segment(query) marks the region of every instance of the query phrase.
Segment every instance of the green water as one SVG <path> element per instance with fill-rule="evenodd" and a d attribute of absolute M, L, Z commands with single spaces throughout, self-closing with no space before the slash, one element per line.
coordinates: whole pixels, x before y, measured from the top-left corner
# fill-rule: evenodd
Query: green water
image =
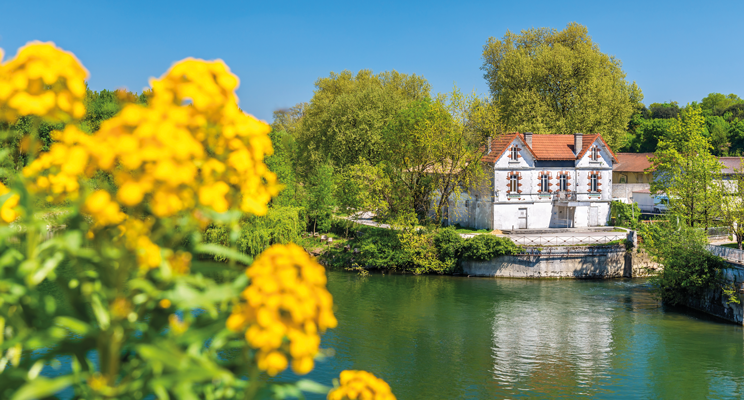
<path fill-rule="evenodd" d="M 350 273 L 330 272 L 328 286 L 334 297 L 339 326 L 323 336 L 323 347 L 335 349 L 335 357 L 320 363 L 308 377 L 327 384 L 344 369 L 365 369 L 386 380 L 400 399 L 596 398 L 744 398 L 744 332 L 741 327 L 720 322 L 688 310 L 664 307 L 654 300 L 647 282 L 640 280 L 528 280 L 427 276 L 376 275 L 361 277 Z"/>

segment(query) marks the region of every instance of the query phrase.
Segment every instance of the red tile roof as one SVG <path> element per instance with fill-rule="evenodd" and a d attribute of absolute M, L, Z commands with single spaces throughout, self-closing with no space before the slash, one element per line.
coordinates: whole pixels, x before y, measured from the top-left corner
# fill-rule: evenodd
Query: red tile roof
<path fill-rule="evenodd" d="M 617 159 L 612 151 L 599 134 L 589 134 L 583 136 L 582 145 L 582 149 L 577 157 L 574 153 L 574 135 L 565 134 L 532 134 L 532 147 L 524 145 L 537 160 L 576 160 L 582 157 L 589 149 L 598 136 L 617 163 Z M 508 145 L 517 137 L 525 144 L 524 135 L 520 133 L 507 133 L 495 138 L 491 142 L 491 153 L 483 157 L 483 161 L 493 163 L 497 161 L 507 149 Z"/>
<path fill-rule="evenodd" d="M 613 166 L 613 171 L 622 172 L 644 172 L 647 168 L 651 167 L 650 157 L 653 157 L 653 153 L 617 153 L 617 158 L 620 163 Z"/>

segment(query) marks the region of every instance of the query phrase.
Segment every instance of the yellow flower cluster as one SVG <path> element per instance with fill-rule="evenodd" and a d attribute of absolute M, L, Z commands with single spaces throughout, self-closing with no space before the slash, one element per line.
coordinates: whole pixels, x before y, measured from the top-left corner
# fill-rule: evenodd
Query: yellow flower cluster
<path fill-rule="evenodd" d="M 59 49 L 52 43 L 31 42 L 20 49 L 16 57 L 0 65 L 0 120 L 14 121 L 20 116 L 32 114 L 53 120 L 64 121 L 72 119 L 81 119 L 85 113 L 83 101 L 86 91 L 85 83 L 88 73 L 73 54 Z M 2 52 L 0 52 L 0 61 L 2 61 Z"/>
<path fill-rule="evenodd" d="M 20 198 L 17 194 L 13 194 L 4 202 L 0 208 L 0 220 L 6 223 L 10 223 L 14 221 L 18 216 L 18 212 L 16 210 Z M 5 186 L 1 181 L 0 184 L 0 197 L 10 192 L 10 189 Z"/>
<path fill-rule="evenodd" d="M 177 64 L 159 80 L 152 80 L 153 94 L 147 107 L 130 103 L 115 117 L 103 123 L 99 131 L 91 137 L 70 126 L 57 136 L 59 142 L 25 169 L 26 176 L 38 176 L 35 186 L 39 189 L 74 197 L 79 189 L 77 178 L 84 173 L 90 175 L 99 169 L 113 173 L 119 189 L 115 198 L 122 206 L 135 207 L 146 204 L 156 217 L 170 217 L 180 212 L 193 210 L 199 203 L 220 213 L 236 207 L 256 215 L 266 214 L 268 202 L 279 190 L 275 175 L 267 169 L 263 158 L 273 152 L 268 133 L 271 127 L 238 109 L 234 92 L 238 81 L 221 60 L 212 62 L 188 59 Z"/>
<path fill-rule="evenodd" d="M 77 198 L 80 187 L 79 180 L 82 175 L 92 176 L 96 167 L 95 160 L 106 157 L 105 150 L 98 147 L 94 137 L 86 134 L 73 125 L 67 125 L 62 132 L 53 131 L 53 137 L 57 142 L 52 145 L 49 152 L 44 153 L 23 170 L 23 174 L 28 177 L 38 176 L 35 182 L 29 186 L 30 191 L 50 193 L 56 199 L 68 198 L 73 199 Z"/>
<path fill-rule="evenodd" d="M 392 393 L 390 386 L 384 381 L 365 371 L 346 370 L 341 372 L 340 377 L 340 386 L 329 393 L 327 397 L 328 400 L 395 400 L 396 398 Z"/>
<path fill-rule="evenodd" d="M 160 247 L 152 242 L 149 236 L 150 231 L 154 221 L 150 219 L 143 221 L 134 218 L 125 220 L 118 228 L 122 231 L 125 239 L 125 245 L 130 251 L 134 251 L 137 255 L 138 263 L 141 269 L 145 270 L 158 267 L 161 263 L 163 259 Z"/>
<path fill-rule="evenodd" d="M 332 310 L 332 297 L 326 288 L 326 280 L 325 269 L 311 258 L 301 247 L 293 244 L 287 245 L 274 245 L 262 253 L 248 269 L 246 273 L 250 279 L 250 284 L 241 295 L 245 302 L 235 307 L 227 322 L 227 328 L 236 331 L 241 331 L 247 328 L 245 335 L 248 343 L 258 350 L 257 359 L 258 367 L 273 376 L 287 368 L 290 356 L 292 360 L 292 368 L 295 373 L 306 374 L 314 368 L 313 357 L 317 354 L 320 343 L 319 333 L 336 326 L 337 322 Z"/>
<path fill-rule="evenodd" d="M 103 190 L 98 190 L 88 197 L 82 210 L 93 217 L 97 225 L 102 226 L 112 225 L 121 223 L 126 217 L 116 202 L 112 201 L 110 194 Z"/>
<path fill-rule="evenodd" d="M 55 144 L 23 170 L 24 175 L 34 181 L 29 186 L 31 193 L 44 193 L 53 200 L 75 199 L 80 196 L 81 178 L 92 177 L 99 169 L 113 174 L 118 190 L 113 197 L 99 191 L 85 199 L 84 211 L 92 216 L 96 222 L 93 230 L 118 224 L 124 233 L 127 248 L 136 251 L 141 267 L 153 268 L 161 264 L 164 254 L 158 246 L 150 240 L 149 224 L 133 221 L 120 211 L 125 207 L 135 215 L 151 214 L 158 218 L 186 215 L 196 216 L 200 223 L 208 222 L 208 213 L 198 212 L 200 207 L 210 208 L 218 213 L 237 208 L 256 215 L 266 214 L 268 201 L 280 190 L 275 175 L 265 166 L 264 157 L 274 152 L 268 134 L 270 126 L 239 110 L 235 91 L 239 81 L 223 62 L 187 59 L 176 64 L 159 79 L 150 80 L 153 90 L 147 106 L 128 104 L 117 116 L 104 122 L 95 134 L 88 135 L 73 125 L 67 125 L 63 131 L 54 133 Z M 47 60 L 48 47 L 40 45 L 21 49 L 18 60 Z M 167 260 L 177 274 L 187 271 L 191 260 L 172 253 Z M 63 78 L 68 88 L 82 86 L 83 92 L 77 93 L 84 96 L 84 80 L 85 74 L 70 73 Z M 69 64 L 76 59 L 62 57 L 59 69 L 85 71 L 79 64 L 77 70 Z M 30 81 L 18 82 L 18 91 L 31 92 Z M 30 70 L 56 71 L 45 67 L 38 61 Z M 25 113 L 8 102 L 7 110 Z M 12 68 L 12 61 L 2 68 Z M 45 75 L 42 83 L 49 85 Z"/>

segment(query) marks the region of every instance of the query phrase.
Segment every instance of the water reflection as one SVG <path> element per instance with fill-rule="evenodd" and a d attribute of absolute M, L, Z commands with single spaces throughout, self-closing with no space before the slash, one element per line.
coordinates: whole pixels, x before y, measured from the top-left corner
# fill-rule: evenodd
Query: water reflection
<path fill-rule="evenodd" d="M 582 291 L 560 291 L 553 285 L 534 282 L 528 299 L 499 300 L 494 306 L 493 338 L 494 380 L 504 390 L 517 392 L 528 391 L 545 395 L 567 390 L 574 394 L 593 394 L 598 383 L 609 378 L 613 340 L 612 313 L 594 301 Z"/>

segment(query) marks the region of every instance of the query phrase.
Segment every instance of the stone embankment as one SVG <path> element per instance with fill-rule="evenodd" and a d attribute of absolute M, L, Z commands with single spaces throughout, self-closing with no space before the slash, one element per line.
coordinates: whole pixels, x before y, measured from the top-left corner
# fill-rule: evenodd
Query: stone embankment
<path fill-rule="evenodd" d="M 507 277 L 514 278 L 601 278 L 642 277 L 659 268 L 658 264 L 652 261 L 646 253 L 626 250 L 625 245 L 613 245 L 611 246 L 577 246 L 555 247 L 526 247 L 524 254 L 502 256 L 486 261 L 479 261 L 467 260 L 463 261 L 463 270 L 465 274 L 472 276 Z"/>
<path fill-rule="evenodd" d="M 721 257 L 728 261 L 729 267 L 721 271 L 721 281 L 720 285 L 712 289 L 706 290 L 702 296 L 690 298 L 685 302 L 686 306 L 717 317 L 740 325 L 744 325 L 744 295 L 741 293 L 744 288 L 744 252 L 740 250 L 720 246 L 710 245 L 708 248 L 712 253 Z M 739 303 L 734 302 L 724 291 L 724 287 L 735 292 L 731 293 L 738 299 Z"/>

